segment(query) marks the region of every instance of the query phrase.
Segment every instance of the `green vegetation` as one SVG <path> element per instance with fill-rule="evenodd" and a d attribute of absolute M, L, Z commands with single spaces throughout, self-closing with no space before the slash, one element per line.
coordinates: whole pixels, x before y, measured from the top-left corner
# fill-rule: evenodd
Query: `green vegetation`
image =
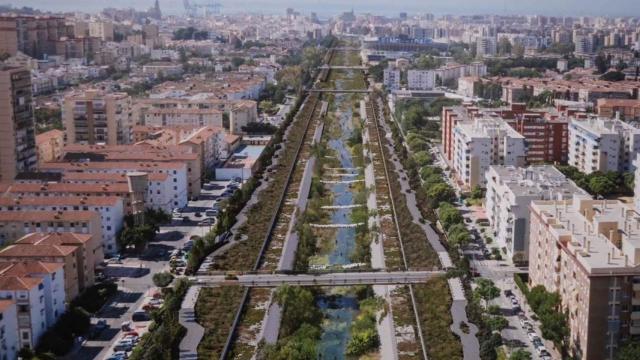
<path fill-rule="evenodd" d="M 438 277 L 429 280 L 426 284 L 414 285 L 415 299 L 417 304 L 420 321 L 424 335 L 429 359 L 442 360 L 463 359 L 462 346 L 458 338 L 451 332 L 450 327 L 453 322 L 450 311 L 452 301 L 449 290 L 446 277 Z"/>
<path fill-rule="evenodd" d="M 602 80 L 615 82 L 620 81 L 624 81 L 626 78 L 626 74 L 620 71 L 608 71 L 599 78 Z"/>
<path fill-rule="evenodd" d="M 180 28 L 174 31 L 173 36 L 173 40 L 205 40 L 209 38 L 209 33 L 205 30 L 198 30 L 193 27 L 188 27 L 186 28 Z"/>
<path fill-rule="evenodd" d="M 351 337 L 347 345 L 347 356 L 361 356 L 377 349 L 380 345 L 380 341 L 376 326 L 376 314 L 382 305 L 382 300 L 374 297 L 371 285 L 364 287 L 360 287 L 359 306 L 359 313 L 352 323 L 351 328 Z"/>
<path fill-rule="evenodd" d="M 522 349 L 519 349 L 515 351 L 510 355 L 509 360 L 530 360 L 532 359 L 531 355 L 532 354 L 527 351 Z"/>
<path fill-rule="evenodd" d="M 36 133 L 39 134 L 55 129 L 60 130 L 64 130 L 62 119 L 61 110 L 57 108 L 54 109 L 50 108 L 34 108 L 34 117 L 36 128 Z"/>
<path fill-rule="evenodd" d="M 541 323 L 542 336 L 546 339 L 552 341 L 558 349 L 562 350 L 563 354 L 566 353 L 569 332 L 568 323 L 568 314 L 562 311 L 560 297 L 558 293 L 549 293 L 544 286 L 539 285 L 529 289 L 526 283 L 522 280 L 518 274 L 514 274 L 514 278 L 515 282 L 524 294 L 532 310 L 535 312 Z"/>
<path fill-rule="evenodd" d="M 171 284 L 174 278 L 172 274 L 168 272 L 158 272 L 160 273 L 155 273 L 152 278 L 152 280 L 155 286 L 162 288 L 166 287 Z"/>
<path fill-rule="evenodd" d="M 269 123 L 255 122 L 251 122 L 242 127 L 242 131 L 248 134 L 255 135 L 272 135 L 277 131 L 277 127 Z"/>
<path fill-rule="evenodd" d="M 516 58 L 498 59 L 490 59 L 484 60 L 488 68 L 488 74 L 491 76 L 512 76 L 509 71 L 514 71 L 518 68 L 525 69 L 529 69 L 536 72 L 541 73 L 547 70 L 555 70 L 557 65 L 557 59 L 551 58 L 527 57 L 514 57 Z M 581 62 L 571 57 L 566 57 L 569 61 L 569 68 L 572 69 L 580 65 Z"/>
<path fill-rule="evenodd" d="M 131 360 L 149 360 L 154 359 L 168 360 L 177 358 L 179 350 L 178 347 L 180 342 L 186 331 L 179 323 L 179 312 L 182 301 L 190 285 L 186 279 L 182 278 L 175 282 L 174 288 L 166 288 L 163 290 L 164 298 L 164 303 L 161 308 L 152 312 L 151 316 L 154 322 L 149 332 L 142 337 L 129 358 Z"/>
<path fill-rule="evenodd" d="M 265 359 L 276 359 L 280 360 L 295 359 L 304 359 L 313 360 L 317 359 L 317 342 L 320 338 L 321 334 L 320 324 L 322 320 L 322 314 L 315 304 L 316 290 L 302 287 L 294 287 L 285 285 L 279 288 L 276 292 L 274 299 L 282 308 L 282 318 L 278 342 L 274 345 L 267 345 L 262 348 L 262 353 L 258 355 L 258 358 Z"/>
<path fill-rule="evenodd" d="M 239 286 L 224 286 L 215 288 L 203 288 L 200 293 L 196 305 L 195 312 L 198 323 L 206 329 L 202 340 L 198 346 L 198 357 L 209 359 L 219 358 L 228 337 L 230 329 L 244 294 L 244 289 Z"/>
<path fill-rule="evenodd" d="M 637 340 L 628 341 L 621 346 L 620 349 L 615 358 L 617 360 L 635 360 L 640 358 L 640 342 Z"/>
<path fill-rule="evenodd" d="M 38 354 L 48 353 L 52 353 L 58 356 L 63 356 L 73 348 L 75 337 L 88 333 L 90 326 L 90 314 L 80 307 L 72 307 L 59 318 L 55 325 L 47 330 L 40 339 L 36 349 Z"/>
<path fill-rule="evenodd" d="M 605 172 L 594 172 L 588 175 L 581 172 L 576 168 L 571 166 L 557 166 L 558 170 L 586 191 L 593 195 L 598 195 L 606 197 L 616 195 L 624 195 L 628 196 L 633 195 L 634 183 L 634 176 L 633 172 Z"/>

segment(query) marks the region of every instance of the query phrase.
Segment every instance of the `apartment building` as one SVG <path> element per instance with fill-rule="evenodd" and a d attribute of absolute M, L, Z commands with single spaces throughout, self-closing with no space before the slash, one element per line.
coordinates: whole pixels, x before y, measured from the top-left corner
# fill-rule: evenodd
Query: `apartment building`
<path fill-rule="evenodd" d="M 95 90 L 73 92 L 65 97 L 63 106 L 62 115 L 66 130 L 68 144 L 104 144 L 108 145 L 127 144 L 131 142 L 131 129 L 134 124 L 132 120 L 131 97 L 124 93 L 111 93 Z"/>
<path fill-rule="evenodd" d="M 6 261 L 0 258 L 0 277 L 20 277 L 41 278 L 44 290 L 44 318 L 47 328 L 55 324 L 59 318 L 66 310 L 66 305 L 72 298 L 67 296 L 66 291 L 66 284 L 64 268 L 63 264 L 53 262 L 31 261 Z"/>
<path fill-rule="evenodd" d="M 599 116 L 605 118 L 619 118 L 626 121 L 640 121 L 640 100 L 630 99 L 597 99 L 597 111 Z"/>
<path fill-rule="evenodd" d="M 387 89 L 391 90 L 395 90 L 400 89 L 401 70 L 393 65 L 394 64 L 390 64 L 387 68 L 383 70 L 383 84 Z"/>
<path fill-rule="evenodd" d="M 495 56 L 497 53 L 497 38 L 494 36 L 480 36 L 476 39 L 477 53 L 478 57 L 486 57 Z"/>
<path fill-rule="evenodd" d="M 184 70 L 181 63 L 163 62 L 153 62 L 144 65 L 142 69 L 143 74 L 152 75 L 159 77 L 174 77 L 182 75 Z"/>
<path fill-rule="evenodd" d="M 407 71 L 407 84 L 409 90 L 429 90 L 433 89 L 436 85 L 436 76 L 434 71 L 430 70 L 417 70 L 413 69 Z"/>
<path fill-rule="evenodd" d="M 10 211 L 7 212 L 0 212 L 0 244 L 5 245 L 11 244 L 25 235 L 32 233 L 53 233 L 58 232 L 62 233 L 66 232 L 90 235 L 94 240 L 89 243 L 89 248 L 85 250 L 90 253 L 98 264 L 104 259 L 102 245 L 99 240 L 101 237 L 101 230 L 100 217 L 98 213 L 91 211 Z M 92 279 L 86 281 L 92 283 Z"/>
<path fill-rule="evenodd" d="M 443 154 L 448 162 L 453 161 L 454 139 L 453 134 L 453 130 L 458 123 L 471 121 L 470 113 L 474 111 L 475 107 L 471 108 L 470 103 L 465 106 L 444 107 L 441 118 L 442 120 L 441 127 L 442 135 L 441 134 Z"/>
<path fill-rule="evenodd" d="M 526 157 L 526 149 L 525 138 L 514 130 L 502 119 L 485 117 L 487 118 L 478 118 L 469 123 L 458 123 L 453 130 L 453 169 L 460 184 L 470 189 L 478 185 L 483 187 L 486 183 L 485 173 L 491 165 L 503 165 L 524 166 Z"/>
<path fill-rule="evenodd" d="M 157 108 L 148 110 L 144 115 L 144 124 L 148 126 L 184 126 L 201 127 L 205 126 L 218 127 L 223 127 L 223 113 L 216 109 L 201 109 L 179 108 Z"/>
<path fill-rule="evenodd" d="M 188 146 L 162 146 L 148 145 L 94 146 L 80 145 L 76 144 L 65 147 L 65 161 L 89 163 L 93 165 L 81 165 L 88 168 L 92 166 L 118 169 L 117 163 L 129 163 L 128 168 L 132 168 L 131 163 L 137 162 L 136 171 L 150 172 L 161 172 L 176 176 L 182 171 L 169 172 L 168 169 L 181 168 L 185 165 L 187 177 L 187 188 L 189 197 L 196 197 L 200 195 L 202 179 L 205 170 L 200 166 L 203 162 L 198 153 L 192 152 L 192 148 Z M 174 185 L 178 194 L 184 192 L 179 178 Z M 162 163 L 176 163 L 168 165 Z M 120 173 L 123 171 L 110 171 Z M 98 165 L 101 161 L 104 165 Z"/>
<path fill-rule="evenodd" d="M 76 249 L 75 267 L 69 268 L 65 265 L 65 279 L 77 279 L 77 287 L 81 291 L 94 285 L 95 281 L 95 269 L 99 266 L 102 261 L 101 257 L 96 255 L 92 250 L 98 245 L 99 241 L 89 234 L 85 234 L 65 232 L 56 232 L 52 233 L 31 233 L 26 235 L 15 241 L 13 246 L 26 248 L 33 247 L 43 247 L 52 246 L 65 248 L 70 247 Z M 45 261 L 44 258 L 30 257 L 33 260 Z M 71 285 L 65 285 L 65 288 L 71 288 Z M 31 250 L 27 249 L 20 252 L 28 252 Z M 73 274 L 67 274 L 68 271 Z M 65 264 L 67 263 L 65 258 Z"/>
<path fill-rule="evenodd" d="M 188 173 L 187 164 L 179 162 L 124 162 L 48 163 L 41 167 L 43 171 L 66 173 L 78 172 L 82 173 L 126 175 L 135 172 L 143 172 L 149 174 L 159 174 L 153 177 L 154 181 L 148 181 L 147 192 L 145 199 L 146 207 L 163 210 L 170 213 L 173 208 L 187 206 L 189 194 L 188 187 Z M 35 187 L 31 184 L 22 184 L 13 186 L 10 192 L 22 194 L 34 194 L 39 191 L 46 196 L 117 196 L 123 198 L 125 202 L 124 208 L 127 215 L 132 213 L 133 190 L 128 182 L 102 182 L 94 184 L 88 183 L 84 184 L 76 183 L 51 183 Z"/>
<path fill-rule="evenodd" d="M 436 84 L 439 82 L 443 83 L 451 81 L 456 81 L 461 78 L 470 76 L 477 77 L 484 77 L 487 73 L 487 66 L 482 62 L 474 62 L 470 64 L 449 64 L 433 70 Z"/>
<path fill-rule="evenodd" d="M 21 195 L 21 193 L 15 193 L 11 190 L 4 196 L 0 197 L 0 211 L 75 211 L 94 211 L 100 214 L 102 234 L 101 243 L 105 254 L 112 254 L 117 252 L 117 235 L 123 226 L 125 212 L 124 199 L 117 196 L 57 196 Z M 120 176 L 116 174 L 95 174 L 73 173 L 64 173 L 65 182 L 75 183 L 67 178 L 72 178 L 77 175 L 87 178 L 92 175 L 101 175 Z M 125 175 L 124 182 L 128 181 Z M 15 191 L 22 191 L 20 188 Z"/>
<path fill-rule="evenodd" d="M 640 151 L 640 130 L 629 124 L 615 119 L 591 118 L 587 119 L 571 119 L 569 126 L 569 150 L 568 163 L 587 174 L 597 171 L 617 171 L 624 172 L 634 170 L 633 162 Z"/>
<path fill-rule="evenodd" d="M 37 164 L 37 157 L 35 141 L 35 128 L 33 115 L 32 102 L 31 76 L 29 71 L 25 68 L 0 66 L 0 116 L 0 164 L 0 181 L 12 181 L 19 172 L 33 170 Z"/>
<path fill-rule="evenodd" d="M 640 215 L 621 201 L 597 200 L 576 196 L 572 200 L 532 201 L 531 206 L 531 227 L 529 249 L 529 286 L 543 285 L 549 292 L 557 292 L 561 297 L 562 310 L 567 312 L 570 332 L 569 343 L 572 355 L 576 358 L 587 360 L 613 360 L 621 344 L 632 337 L 640 334 L 640 271 L 638 267 L 640 263 Z"/>
<path fill-rule="evenodd" d="M 257 122 L 258 119 L 257 114 L 257 109 L 255 106 L 255 102 L 251 101 L 237 101 L 232 107 L 229 113 L 230 121 L 229 132 L 232 134 L 243 134 L 246 132 L 242 128 L 253 122 Z"/>
<path fill-rule="evenodd" d="M 13 56 L 20 52 L 37 59 L 42 59 L 45 54 L 53 55 L 57 55 L 55 51 L 55 42 L 68 35 L 65 17 L 43 16 L 0 16 L 0 52 L 9 54 Z"/>
<path fill-rule="evenodd" d="M 518 263 L 527 263 L 529 254 L 529 227 L 530 219 L 529 204 L 535 200 L 562 200 L 571 199 L 574 194 L 589 196 L 586 192 L 580 188 L 554 167 L 549 165 L 540 165 L 523 168 L 496 165 L 490 166 L 486 174 L 486 184 L 485 207 L 487 215 L 495 241 L 507 254 L 508 258 Z"/>
<path fill-rule="evenodd" d="M 61 160 L 65 143 L 65 135 L 64 131 L 55 129 L 36 135 L 36 145 L 38 157 L 38 164 L 42 163 Z"/>
<path fill-rule="evenodd" d="M 18 331 L 17 308 L 15 300 L 11 299 L 0 299 L 0 349 L 3 351 L 0 355 L 0 360 L 12 360 L 17 358 L 17 354 L 20 349 L 18 338 Z"/>
<path fill-rule="evenodd" d="M 44 281 L 41 277 L 31 277 L 26 274 L 19 276 L 0 276 L 0 300 L 11 300 L 15 301 L 17 309 L 19 349 L 25 348 L 34 349 L 38 341 L 49 325 L 47 322 L 45 298 L 46 297 Z"/>

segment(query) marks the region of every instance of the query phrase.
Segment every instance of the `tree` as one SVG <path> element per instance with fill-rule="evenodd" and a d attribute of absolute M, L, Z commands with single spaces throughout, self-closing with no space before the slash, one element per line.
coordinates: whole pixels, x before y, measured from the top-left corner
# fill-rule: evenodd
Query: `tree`
<path fill-rule="evenodd" d="M 421 55 L 415 62 L 415 68 L 417 69 L 424 70 L 428 70 L 435 69 L 441 66 L 442 62 L 441 60 L 436 58 L 431 55 Z"/>
<path fill-rule="evenodd" d="M 427 188 L 425 193 L 429 201 L 431 208 L 434 208 L 439 204 L 443 202 L 453 202 L 456 197 L 455 191 L 446 183 L 439 183 Z"/>
<path fill-rule="evenodd" d="M 509 360 L 530 360 L 532 359 L 531 355 L 532 354 L 527 351 L 522 349 L 519 349 L 515 351 L 510 355 Z"/>
<path fill-rule="evenodd" d="M 502 339 L 501 334 L 493 333 L 481 341 L 480 346 L 480 358 L 483 360 L 493 360 L 497 358 L 496 349 L 502 345 Z"/>
<path fill-rule="evenodd" d="M 484 197 L 484 190 L 478 185 L 477 185 L 472 189 L 470 197 L 473 199 L 483 199 Z"/>
<path fill-rule="evenodd" d="M 449 229 L 447 233 L 447 237 L 450 244 L 454 246 L 464 246 L 470 242 L 470 235 L 464 224 L 460 223 L 458 224 L 452 225 Z"/>
<path fill-rule="evenodd" d="M 607 59 L 604 55 L 603 53 L 599 53 L 594 60 L 597 71 L 601 74 L 605 74 L 607 71 L 609 67 L 609 63 Z"/>
<path fill-rule="evenodd" d="M 491 330 L 492 331 L 501 331 L 507 327 L 508 327 L 508 320 L 502 316 L 490 316 L 485 319 L 485 321 L 487 325 Z"/>
<path fill-rule="evenodd" d="M 619 71 L 609 71 L 600 77 L 601 80 L 616 82 L 619 81 L 623 81 L 626 79 L 626 75 L 623 72 Z"/>
<path fill-rule="evenodd" d="M 499 296 L 500 295 L 500 291 L 490 279 L 480 278 L 476 280 L 477 287 L 474 291 L 475 293 L 487 302 Z"/>
<path fill-rule="evenodd" d="M 167 272 L 160 272 L 153 275 L 152 280 L 155 286 L 163 288 L 167 286 L 172 282 L 174 277 L 171 273 Z"/>
<path fill-rule="evenodd" d="M 294 333 L 303 323 L 318 324 L 322 316 L 315 304 L 315 296 L 312 291 L 306 288 L 285 285 L 277 289 L 275 296 L 276 301 L 283 309 L 283 315 L 281 323 L 280 336 L 287 336 Z"/>
<path fill-rule="evenodd" d="M 461 224 L 464 220 L 458 209 L 449 203 L 441 203 L 438 209 L 439 218 L 445 230 L 449 230 L 450 227 L 455 224 Z"/>
<path fill-rule="evenodd" d="M 503 36 L 499 39 L 498 46 L 498 54 L 503 55 L 507 55 L 511 54 L 512 50 L 512 45 L 509 39 L 508 38 Z"/>
<path fill-rule="evenodd" d="M 629 341 L 623 344 L 615 358 L 617 360 L 633 360 L 640 359 L 640 342 L 636 340 L 637 341 Z"/>
<path fill-rule="evenodd" d="M 524 58 L 525 48 L 522 44 L 516 43 L 518 44 L 513 45 L 512 50 L 512 54 L 517 58 Z"/>
<path fill-rule="evenodd" d="M 591 191 L 598 195 L 602 195 L 604 196 L 615 192 L 617 188 L 616 184 L 609 179 L 605 176 L 594 176 L 589 181 L 589 187 Z"/>
<path fill-rule="evenodd" d="M 420 151 L 414 154 L 414 159 L 418 166 L 422 167 L 428 165 L 432 163 L 432 158 L 430 154 L 426 151 Z"/>
<path fill-rule="evenodd" d="M 146 224 L 141 226 L 129 227 L 125 227 L 120 234 L 118 238 L 118 246 L 123 249 L 133 245 L 137 251 L 141 251 L 145 248 L 147 244 L 155 238 L 156 230 L 152 225 Z"/>

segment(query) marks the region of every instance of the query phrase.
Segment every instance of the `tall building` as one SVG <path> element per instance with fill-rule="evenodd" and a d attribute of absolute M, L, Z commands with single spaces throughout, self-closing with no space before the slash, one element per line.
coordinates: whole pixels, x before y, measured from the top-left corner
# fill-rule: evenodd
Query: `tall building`
<path fill-rule="evenodd" d="M 529 204 L 535 200 L 558 200 L 571 199 L 574 194 L 588 196 L 588 194 L 567 178 L 553 166 L 547 165 L 540 165 L 524 168 L 519 168 L 512 166 L 491 166 L 486 174 L 486 187 L 485 208 L 494 238 L 499 246 L 506 251 L 508 258 L 518 262 L 527 262 L 529 253 L 529 230 L 530 217 Z"/>
<path fill-rule="evenodd" d="M 495 36 L 481 36 L 476 39 L 477 51 L 477 56 L 480 57 L 494 56 L 497 52 L 497 40 Z"/>
<path fill-rule="evenodd" d="M 569 125 L 569 152 L 568 163 L 586 174 L 598 171 L 615 171 L 626 172 L 634 169 L 633 162 L 640 151 L 640 130 L 629 124 L 616 119 L 590 118 L 588 119 L 572 119 Z"/>
<path fill-rule="evenodd" d="M 640 293 L 637 288 L 640 283 L 640 215 L 621 201 L 597 200 L 576 196 L 571 200 L 549 201 L 534 201 L 531 205 L 531 225 L 529 248 L 529 283 L 530 287 L 542 285 L 549 291 L 558 293 L 561 300 L 562 311 L 568 313 L 569 337 L 569 347 L 573 357 L 585 360 L 613 360 L 621 344 L 640 333 Z"/>
<path fill-rule="evenodd" d="M 127 144 L 131 142 L 132 118 L 131 97 L 124 93 L 108 93 L 95 90 L 80 92 L 76 92 L 65 97 L 62 115 L 66 130 L 67 143 L 72 144 L 76 143 L 85 144 L 104 144 L 108 145 Z"/>
<path fill-rule="evenodd" d="M 6 356 L 6 359 L 13 359 L 17 358 L 17 354 L 20 349 L 18 337 L 18 330 L 17 311 L 16 300 L 12 299 L 0 299 L 0 329 L 4 329 L 4 331 L 0 332 L 0 349 L 3 349 L 3 356 Z"/>
<path fill-rule="evenodd" d="M 458 123 L 453 130 L 453 168 L 459 182 L 464 186 L 471 188 L 478 186 L 484 186 L 486 182 L 485 174 L 491 165 L 504 165 L 523 166 L 525 162 L 525 153 L 526 149 L 525 138 L 514 130 L 502 119 L 485 117 L 476 119 L 472 122 Z"/>
<path fill-rule="evenodd" d="M 0 53 L 6 53 L 13 56 L 19 51 L 37 59 L 41 59 L 45 55 L 51 55 L 56 54 L 55 43 L 64 37 L 69 36 L 65 17 L 41 16 L 0 16 Z"/>
<path fill-rule="evenodd" d="M 15 68 L 5 67 L 0 70 L 0 130 L 0 176 L 0 181 L 12 181 L 19 172 L 34 170 L 37 163 L 35 140 L 35 130 L 32 103 L 32 93 L 30 72 L 23 68 Z"/>
<path fill-rule="evenodd" d="M 396 90 L 400 88 L 400 83 L 401 73 L 400 69 L 391 64 L 387 68 L 383 70 L 383 84 L 390 90 Z"/>

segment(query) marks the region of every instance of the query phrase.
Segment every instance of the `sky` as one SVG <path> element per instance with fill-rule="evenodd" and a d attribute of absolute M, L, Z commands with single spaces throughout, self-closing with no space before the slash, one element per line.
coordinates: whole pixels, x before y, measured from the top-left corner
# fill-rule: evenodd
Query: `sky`
<path fill-rule="evenodd" d="M 269 14 L 283 13 L 288 6 L 304 13 L 315 11 L 321 16 L 327 17 L 353 8 L 357 12 L 370 12 L 382 15 L 395 16 L 402 11 L 414 13 L 455 14 L 536 14 L 561 16 L 565 15 L 578 16 L 600 15 L 611 16 L 640 16 L 640 0 L 393 0 L 231 0 L 218 0 L 223 6 L 222 13 L 251 12 Z M 60 11 L 75 11 L 96 12 L 107 6 L 119 8 L 132 7 L 139 9 L 145 9 L 151 6 L 155 0 L 0 0 L 0 4 L 13 4 L 17 6 L 29 6 L 43 10 Z M 161 7 L 165 13 L 176 14 L 183 14 L 183 0 L 160 0 Z M 190 0 L 200 2 L 213 0 Z"/>

